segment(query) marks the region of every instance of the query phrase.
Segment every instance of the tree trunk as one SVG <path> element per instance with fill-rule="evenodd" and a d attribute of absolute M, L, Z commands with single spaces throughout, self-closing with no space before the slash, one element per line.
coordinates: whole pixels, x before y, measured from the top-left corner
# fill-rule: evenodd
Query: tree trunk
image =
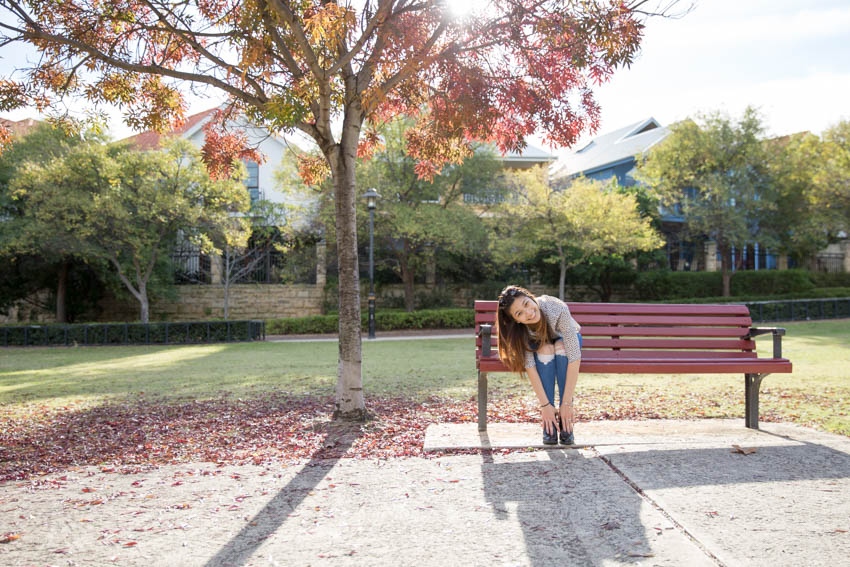
<path fill-rule="evenodd" d="M 721 266 L 722 288 L 722 296 L 727 297 L 731 296 L 731 274 L 730 270 L 731 264 L 731 249 L 729 245 L 724 245 L 722 246 L 718 245 L 721 253 Z"/>
<path fill-rule="evenodd" d="M 565 292 L 565 278 L 566 268 L 567 268 L 565 259 L 561 256 L 560 263 L 559 288 L 559 298 L 564 302 Z"/>
<path fill-rule="evenodd" d="M 407 312 L 413 312 L 415 307 L 414 302 L 414 274 L 410 267 L 409 240 L 403 238 L 403 244 L 404 250 L 400 257 L 400 265 L 405 297 L 405 307 Z"/>
<path fill-rule="evenodd" d="M 140 319 L 142 323 L 149 323 L 149 302 L 146 291 L 146 287 L 145 283 L 141 283 L 139 287 L 139 294 L 138 298 L 140 302 Z"/>
<path fill-rule="evenodd" d="M 232 258 L 230 246 L 226 245 L 225 247 L 223 283 L 224 299 L 223 314 L 224 320 L 228 320 L 229 314 L 229 290 L 232 271 Z"/>
<path fill-rule="evenodd" d="M 63 261 L 59 268 L 56 295 L 56 323 L 68 323 L 67 310 L 67 286 L 69 266 L 69 261 Z"/>
<path fill-rule="evenodd" d="M 223 286 L 224 290 L 224 298 L 223 315 L 225 322 L 229 317 L 229 282 L 225 282 Z"/>
<path fill-rule="evenodd" d="M 361 321 L 356 221 L 355 162 L 360 123 L 352 124 L 350 118 L 346 116 L 340 143 L 332 148 L 326 157 L 331 165 L 334 185 L 339 275 L 339 355 L 338 378 L 335 399 L 334 419 L 365 420 L 366 412 L 362 388 L 361 359 Z"/>

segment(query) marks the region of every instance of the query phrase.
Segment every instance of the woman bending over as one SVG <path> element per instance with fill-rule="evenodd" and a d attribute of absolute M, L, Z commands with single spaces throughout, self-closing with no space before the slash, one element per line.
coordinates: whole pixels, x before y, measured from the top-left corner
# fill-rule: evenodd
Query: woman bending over
<path fill-rule="evenodd" d="M 502 362 L 509 370 L 526 374 L 540 404 L 543 426 L 543 444 L 557 444 L 559 431 L 561 444 L 574 445 L 573 424 L 575 420 L 573 397 L 580 366 L 582 337 L 578 323 L 573 319 L 566 304 L 558 298 L 545 295 L 535 298 L 533 294 L 522 287 L 509 285 L 500 293 L 497 324 L 499 356 Z M 557 381 L 561 404 L 555 409 L 555 385 Z"/>

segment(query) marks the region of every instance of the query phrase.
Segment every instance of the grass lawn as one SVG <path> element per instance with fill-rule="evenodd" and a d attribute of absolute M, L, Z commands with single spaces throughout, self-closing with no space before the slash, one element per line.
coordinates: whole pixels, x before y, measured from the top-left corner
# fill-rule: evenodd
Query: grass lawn
<path fill-rule="evenodd" d="M 162 402 L 212 399 L 227 394 L 241 399 L 273 391 L 297 395 L 331 396 L 336 382 L 337 344 L 330 342 L 305 343 L 287 342 L 192 346 L 144 347 L 17 348 L 0 351 L 0 404 L 6 415 L 42 408 L 85 407 L 140 398 Z M 784 324 L 789 332 L 783 341 L 783 354 L 794 362 L 794 374 L 772 374 L 762 383 L 761 410 L 763 416 L 818 425 L 829 431 L 850 434 L 850 321 L 844 320 Z M 633 414 L 637 417 L 743 416 L 743 376 L 734 375 L 612 375 L 582 374 L 578 386 L 580 411 L 590 419 Z M 476 396 L 476 378 L 470 339 L 436 339 L 419 341 L 363 342 L 364 388 L 368 396 L 384 396 L 423 400 L 433 396 L 464 401 Z M 526 382 L 514 375 L 496 373 L 490 380 L 492 400 L 505 396 L 530 397 Z M 770 336 L 758 338 L 759 352 L 770 354 L 772 347 Z"/>

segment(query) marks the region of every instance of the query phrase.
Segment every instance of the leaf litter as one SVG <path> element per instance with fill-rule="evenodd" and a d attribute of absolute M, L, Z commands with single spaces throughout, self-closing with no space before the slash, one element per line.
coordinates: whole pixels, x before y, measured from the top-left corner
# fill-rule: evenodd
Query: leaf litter
<path fill-rule="evenodd" d="M 456 398 L 433 396 L 421 400 L 383 396 L 367 397 L 368 421 L 357 423 L 332 421 L 333 397 L 271 392 L 258 397 L 236 398 L 227 394 L 208 400 L 155 399 L 145 396 L 89 407 L 71 405 L 57 408 L 34 404 L 25 410 L 0 407 L 0 481 L 19 480 L 85 466 L 97 466 L 104 472 L 139 472 L 167 464 L 210 462 L 222 465 L 288 463 L 314 459 L 356 458 L 363 459 L 421 456 L 426 428 L 433 423 L 474 423 L 477 419 L 476 397 Z M 684 397 L 669 397 L 662 393 L 589 389 L 583 392 L 577 406 L 577 421 L 703 417 L 738 416 L 743 410 L 738 390 L 694 393 Z M 493 391 L 488 416 L 491 421 L 518 423 L 539 422 L 539 412 L 531 396 Z M 769 414 L 761 418 L 765 421 L 779 421 L 781 416 Z"/>

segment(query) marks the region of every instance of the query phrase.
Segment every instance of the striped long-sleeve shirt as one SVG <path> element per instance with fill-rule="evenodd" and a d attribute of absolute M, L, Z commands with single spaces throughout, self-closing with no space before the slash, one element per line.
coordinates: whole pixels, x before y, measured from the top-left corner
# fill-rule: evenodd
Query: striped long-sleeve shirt
<path fill-rule="evenodd" d="M 558 298 L 546 295 L 537 296 L 537 302 L 541 313 L 545 318 L 552 333 L 563 338 L 567 357 L 570 362 L 581 360 L 581 351 L 578 339 L 578 334 L 581 330 L 580 326 L 571 315 L 568 306 Z M 524 368 L 530 368 L 535 366 L 533 352 L 526 351 Z"/>

